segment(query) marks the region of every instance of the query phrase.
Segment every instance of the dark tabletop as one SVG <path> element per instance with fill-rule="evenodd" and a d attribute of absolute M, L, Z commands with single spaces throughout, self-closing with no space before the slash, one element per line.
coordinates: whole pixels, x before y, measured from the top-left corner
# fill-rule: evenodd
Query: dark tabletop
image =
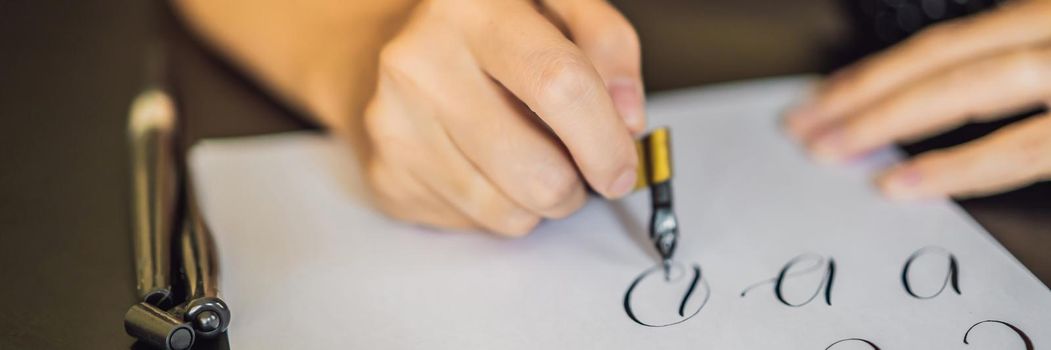
<path fill-rule="evenodd" d="M 162 2 L 139 0 L 18 1 L 0 0 L 0 161 L 0 300 L 0 349 L 126 349 L 135 345 L 122 329 L 122 315 L 135 299 L 130 237 L 129 188 L 125 125 L 129 102 L 145 83 L 144 50 L 159 38 L 167 42 L 172 86 L 185 122 L 184 145 L 203 137 L 249 135 L 307 128 L 311 125 L 279 104 L 194 40 L 176 23 Z M 835 2 L 816 0 L 788 2 L 748 1 L 614 0 L 636 24 L 642 37 L 647 84 L 653 90 L 777 74 L 823 71 L 844 60 L 839 43 L 849 38 Z M 1003 195 L 962 202 L 963 207 L 1045 283 L 1051 282 L 1051 186 L 1040 185 Z M 955 143 L 987 131 L 988 127 L 970 128 L 909 148 L 913 151 Z M 200 348 L 225 348 L 225 340 L 204 343 Z"/>

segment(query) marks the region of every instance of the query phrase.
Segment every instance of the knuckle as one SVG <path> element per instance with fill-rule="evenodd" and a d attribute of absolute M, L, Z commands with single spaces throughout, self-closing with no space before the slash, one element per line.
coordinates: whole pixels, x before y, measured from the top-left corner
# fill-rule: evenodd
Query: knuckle
<path fill-rule="evenodd" d="M 937 79 L 932 82 L 934 88 L 939 90 L 951 88 L 955 86 L 963 85 L 973 81 L 976 76 L 987 76 L 1001 68 L 998 62 L 982 61 L 971 65 L 966 65 L 951 67 L 944 72 L 944 79 Z"/>
<path fill-rule="evenodd" d="M 374 207 L 390 218 L 411 223 L 424 224 L 438 226 L 448 226 L 455 223 L 455 218 L 446 218 L 450 223 L 445 225 L 435 221 L 433 213 L 426 210 L 421 210 L 416 204 L 426 200 L 427 195 L 418 191 L 419 189 L 414 189 L 399 180 L 403 174 L 395 173 L 402 170 L 393 169 L 385 165 L 382 161 L 371 160 L 366 164 L 365 179 Z"/>
<path fill-rule="evenodd" d="M 402 82 L 410 80 L 414 76 L 413 72 L 418 71 L 421 64 L 420 55 L 414 54 L 414 50 L 410 44 L 404 39 L 395 39 L 390 42 L 381 49 L 378 59 L 378 65 L 380 73 L 385 77 L 397 82 Z"/>
<path fill-rule="evenodd" d="M 587 198 L 581 186 L 580 189 L 574 192 L 570 192 L 559 204 L 559 206 L 544 214 L 547 218 L 558 219 L 564 218 L 574 213 L 584 206 Z"/>
<path fill-rule="evenodd" d="M 540 171 L 535 178 L 531 195 L 537 208 L 546 211 L 564 207 L 567 203 L 577 192 L 582 190 L 582 183 L 575 171 L 565 166 L 557 166 L 559 167 L 547 168 Z"/>
<path fill-rule="evenodd" d="M 535 94 L 540 105 L 560 108 L 573 105 L 596 93 L 589 82 L 593 75 L 592 68 L 586 59 L 579 54 L 563 49 L 553 49 L 539 53 L 534 61 L 539 63 L 539 70 L 536 77 Z"/>
<path fill-rule="evenodd" d="M 447 177 L 444 183 L 448 190 L 447 198 L 455 202 L 460 211 L 467 216 L 484 223 L 500 216 L 501 202 L 500 194 L 490 189 L 484 178 L 477 174 L 472 177 Z"/>
<path fill-rule="evenodd" d="M 382 153 L 390 150 L 399 151 L 403 151 L 417 149 L 415 145 L 422 141 L 411 136 L 413 132 L 411 128 L 407 125 L 408 122 L 398 115 L 390 113 L 385 113 L 381 108 L 375 107 L 376 103 L 372 103 L 362 119 L 363 129 L 370 142 L 370 145 L 375 148 L 375 152 Z"/>
<path fill-rule="evenodd" d="M 474 186 L 460 187 L 464 200 L 460 205 L 460 210 L 467 216 L 489 230 L 506 236 L 519 237 L 529 233 L 539 222 L 539 217 L 519 208 L 499 192 L 485 186 Z"/>
<path fill-rule="evenodd" d="M 1031 50 L 1022 50 L 1009 56 L 1009 66 L 1014 68 L 1010 70 L 1010 82 L 1015 86 L 1021 89 L 1028 90 L 1034 90 L 1038 89 L 1049 90 L 1047 82 L 1048 75 L 1046 66 L 1051 65 L 1051 60 L 1036 52 Z"/>
<path fill-rule="evenodd" d="M 484 178 L 479 173 L 472 176 L 445 176 L 443 183 L 449 190 L 447 197 L 457 203 L 460 210 L 466 215 L 473 218 L 483 219 L 493 216 L 497 211 L 500 197 L 498 193 L 490 189 Z"/>

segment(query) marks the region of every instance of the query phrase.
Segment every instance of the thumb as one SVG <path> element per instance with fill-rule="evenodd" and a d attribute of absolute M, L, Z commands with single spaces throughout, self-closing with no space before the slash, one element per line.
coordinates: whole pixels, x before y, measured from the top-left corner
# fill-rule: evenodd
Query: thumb
<path fill-rule="evenodd" d="M 611 5 L 604 0 L 543 0 L 543 5 L 548 15 L 561 23 L 568 32 L 569 36 L 581 49 L 590 60 L 603 79 L 617 111 L 630 131 L 637 134 L 645 130 L 646 126 L 644 90 L 641 75 L 641 56 L 639 39 L 632 25 Z"/>

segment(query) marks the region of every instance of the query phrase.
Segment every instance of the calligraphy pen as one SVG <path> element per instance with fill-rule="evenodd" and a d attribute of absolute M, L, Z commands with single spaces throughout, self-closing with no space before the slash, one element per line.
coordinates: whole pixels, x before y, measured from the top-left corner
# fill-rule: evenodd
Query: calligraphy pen
<path fill-rule="evenodd" d="M 230 311 L 225 302 L 218 297 L 216 263 L 210 233 L 196 204 L 196 199 L 188 180 L 183 187 L 179 181 L 180 173 L 173 141 L 177 122 L 173 100 L 163 89 L 154 87 L 142 92 L 133 102 L 129 117 L 129 141 L 131 148 L 133 227 L 133 239 L 139 303 L 131 306 L 125 315 L 124 324 L 126 332 L 139 340 L 158 348 L 170 350 L 186 350 L 192 347 L 197 337 L 210 338 L 225 332 L 230 322 Z M 185 300 L 176 306 L 170 275 L 173 235 L 182 224 L 177 246 L 180 258 L 180 270 L 185 289 Z M 180 197 L 184 208 L 179 211 Z"/>
<path fill-rule="evenodd" d="M 649 228 L 649 237 L 661 258 L 666 278 L 669 277 L 679 233 L 678 221 L 673 209 L 673 201 L 671 183 L 672 174 L 670 142 L 670 130 L 666 127 L 661 127 L 644 136 L 636 142 L 637 151 L 639 158 L 638 174 L 636 188 L 649 187 L 651 196 L 651 218 Z"/>

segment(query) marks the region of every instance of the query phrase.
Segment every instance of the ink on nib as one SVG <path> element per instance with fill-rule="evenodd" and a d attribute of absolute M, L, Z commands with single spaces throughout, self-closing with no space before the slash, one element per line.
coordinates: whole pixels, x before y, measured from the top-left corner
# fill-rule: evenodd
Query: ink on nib
<path fill-rule="evenodd" d="M 661 258 L 666 280 L 670 280 L 671 268 L 672 268 L 674 251 L 677 235 L 677 229 L 659 234 L 655 237 L 657 250 Z"/>
<path fill-rule="evenodd" d="M 673 262 L 673 257 L 678 235 L 678 228 L 677 221 L 673 212 L 667 206 L 655 209 L 652 221 L 650 236 L 656 250 L 662 261 L 663 268 L 666 282 L 671 280 L 671 270 Z"/>
<path fill-rule="evenodd" d="M 670 282 L 671 278 L 671 269 L 673 261 L 669 258 L 665 258 L 662 262 L 663 269 L 665 280 L 666 282 Z"/>
<path fill-rule="evenodd" d="M 651 220 L 650 237 L 658 254 L 662 260 L 666 278 L 670 278 L 669 276 L 678 237 L 678 222 L 676 217 L 669 205 L 662 205 L 654 209 L 653 215 Z"/>

